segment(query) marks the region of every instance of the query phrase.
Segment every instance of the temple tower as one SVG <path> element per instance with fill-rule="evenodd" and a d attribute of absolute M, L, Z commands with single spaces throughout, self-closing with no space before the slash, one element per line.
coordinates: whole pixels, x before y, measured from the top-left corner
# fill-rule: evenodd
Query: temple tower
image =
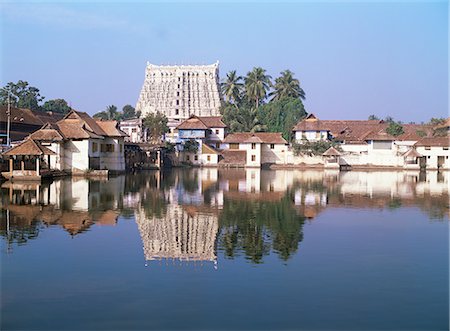
<path fill-rule="evenodd" d="M 136 111 L 140 111 L 143 117 L 149 113 L 158 111 L 164 114 L 169 120 L 169 122 L 181 122 L 186 119 L 191 115 L 204 116 L 220 116 L 219 109 L 221 105 L 221 98 L 219 80 L 219 63 L 217 62 L 211 65 L 204 65 L 160 66 L 147 63 L 145 78 L 143 86 L 136 107 Z"/>

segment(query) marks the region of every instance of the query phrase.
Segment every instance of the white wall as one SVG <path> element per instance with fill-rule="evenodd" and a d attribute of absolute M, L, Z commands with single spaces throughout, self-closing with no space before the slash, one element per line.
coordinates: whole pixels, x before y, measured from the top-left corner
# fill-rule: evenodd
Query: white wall
<path fill-rule="evenodd" d="M 323 130 L 318 132 L 320 132 L 320 137 L 321 138 L 317 139 L 317 135 L 315 130 L 313 131 L 295 131 L 295 140 L 297 140 L 297 142 L 302 142 L 300 141 L 306 138 L 306 140 L 310 141 L 327 140 L 328 136 L 328 132 Z M 304 132 L 304 136 L 303 134 Z"/>
<path fill-rule="evenodd" d="M 287 145 L 283 144 L 274 144 L 274 149 L 270 149 L 270 144 L 262 144 L 261 149 L 261 163 L 266 163 L 285 164 L 286 162 L 286 158 L 288 147 Z"/>
<path fill-rule="evenodd" d="M 442 168 L 445 169 L 450 169 L 450 150 L 444 150 L 443 147 L 437 147 L 431 146 L 429 150 L 427 148 L 426 150 L 424 146 L 418 146 L 416 149 L 418 153 L 419 153 L 425 157 L 426 157 L 426 169 L 430 170 L 431 169 L 437 169 L 438 167 L 438 156 L 443 156 L 444 158 L 444 164 Z"/>

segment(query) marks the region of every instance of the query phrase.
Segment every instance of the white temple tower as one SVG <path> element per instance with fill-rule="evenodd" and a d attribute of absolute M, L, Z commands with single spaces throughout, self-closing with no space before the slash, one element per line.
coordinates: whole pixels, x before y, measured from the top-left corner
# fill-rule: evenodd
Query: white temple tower
<path fill-rule="evenodd" d="M 219 109 L 221 105 L 221 98 L 219 80 L 219 63 L 217 62 L 211 65 L 202 65 L 160 66 L 147 63 L 145 78 L 143 86 L 136 107 L 136 111 L 140 111 L 142 118 L 149 113 L 158 111 L 164 114 L 169 120 L 169 122 L 181 122 L 186 119 L 191 115 L 204 116 L 220 116 Z"/>

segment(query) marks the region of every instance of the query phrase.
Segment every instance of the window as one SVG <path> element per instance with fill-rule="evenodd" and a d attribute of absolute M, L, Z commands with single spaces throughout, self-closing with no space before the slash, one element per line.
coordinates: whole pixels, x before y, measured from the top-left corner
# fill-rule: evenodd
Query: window
<path fill-rule="evenodd" d="M 239 143 L 230 143 L 229 146 L 230 149 L 239 149 Z"/>
<path fill-rule="evenodd" d="M 92 145 L 92 152 L 95 153 L 98 151 L 98 144 L 95 142 L 93 142 Z"/>
<path fill-rule="evenodd" d="M 256 149 L 256 143 L 252 143 L 251 145 L 251 149 Z"/>
<path fill-rule="evenodd" d="M 215 146 L 218 150 L 220 147 L 220 143 L 217 142 L 215 145 Z"/>
<path fill-rule="evenodd" d="M 101 147 L 101 152 L 114 152 L 114 145 L 112 144 L 102 144 Z"/>
<path fill-rule="evenodd" d="M 137 131 L 136 127 L 135 129 L 134 127 L 131 131 L 131 132 L 136 133 Z"/>
<path fill-rule="evenodd" d="M 274 144 L 270 144 L 270 149 L 274 149 L 275 145 Z"/>
<path fill-rule="evenodd" d="M 392 142 L 390 141 L 373 141 L 373 149 L 392 149 Z"/>
<path fill-rule="evenodd" d="M 211 156 L 209 155 L 207 155 L 207 161 L 211 161 Z"/>
<path fill-rule="evenodd" d="M 198 155 L 195 155 L 194 158 L 195 161 L 198 161 Z"/>
<path fill-rule="evenodd" d="M 316 131 L 316 139 L 320 139 L 320 131 Z"/>
<path fill-rule="evenodd" d="M 219 135 L 217 134 L 219 134 L 219 130 L 217 128 L 215 131 L 215 134 Z"/>
<path fill-rule="evenodd" d="M 178 88 L 180 88 L 180 84 L 178 84 Z"/>
<path fill-rule="evenodd" d="M 431 150 L 431 147 L 429 146 L 425 146 L 425 150 Z"/>
<path fill-rule="evenodd" d="M 251 158 L 251 159 L 253 162 L 256 161 L 256 155 L 252 155 Z"/>
<path fill-rule="evenodd" d="M 178 77 L 178 81 L 181 81 L 181 77 Z M 178 89 L 180 85 L 178 83 Z"/>
<path fill-rule="evenodd" d="M 175 115 L 179 115 L 179 110 L 177 109 L 175 109 Z"/>
<path fill-rule="evenodd" d="M 186 157 L 186 161 L 189 161 L 190 160 L 190 156 L 188 154 Z"/>
<path fill-rule="evenodd" d="M 443 147 L 443 150 L 448 150 L 450 148 L 446 147 Z"/>
<path fill-rule="evenodd" d="M 178 90 L 177 92 L 177 96 L 180 96 L 180 92 Z"/>
<path fill-rule="evenodd" d="M 176 105 L 179 105 L 179 100 L 176 100 Z"/>

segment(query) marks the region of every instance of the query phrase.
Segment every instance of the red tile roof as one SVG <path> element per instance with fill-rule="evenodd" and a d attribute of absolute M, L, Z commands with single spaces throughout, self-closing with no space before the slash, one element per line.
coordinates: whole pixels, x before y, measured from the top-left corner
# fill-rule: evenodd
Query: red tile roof
<path fill-rule="evenodd" d="M 389 123 L 378 120 L 321 120 L 314 116 L 301 120 L 293 129 L 293 131 L 328 131 L 337 141 L 345 141 L 345 143 L 354 142 L 362 142 L 366 140 L 413 140 L 411 141 L 422 139 L 416 132 L 421 131 L 426 135 L 432 135 L 432 127 L 428 125 L 410 124 L 402 124 L 405 133 L 396 137 L 387 134 L 385 130 L 389 125 Z"/>
<path fill-rule="evenodd" d="M 31 139 L 27 139 L 15 147 L 14 147 L 5 152 L 4 155 L 8 156 L 19 155 L 31 155 L 35 156 L 46 155 L 56 155 L 56 153 L 44 146 L 43 146 L 38 142 Z"/>
<path fill-rule="evenodd" d="M 223 150 L 222 153 L 223 159 L 218 163 L 222 164 L 243 165 L 247 164 L 246 163 L 246 158 L 247 152 L 244 150 Z"/>
<path fill-rule="evenodd" d="M 96 122 L 100 127 L 106 134 L 107 136 L 112 137 L 124 137 L 128 135 L 120 129 L 118 125 L 118 122 L 114 120 L 96 120 Z"/>
<path fill-rule="evenodd" d="M 225 137 L 224 143 L 255 143 L 278 144 L 287 144 L 287 141 L 283 138 L 281 133 L 263 132 L 257 132 L 253 133 L 247 132 L 245 133 L 232 133 Z"/>
<path fill-rule="evenodd" d="M 450 137 L 446 136 L 448 137 L 429 137 L 423 138 L 417 142 L 416 142 L 414 146 L 425 146 L 444 147 L 449 147 L 450 145 Z"/>
<path fill-rule="evenodd" d="M 212 128 L 224 128 L 226 127 L 225 123 L 222 122 L 222 116 L 215 116 L 205 117 L 195 116 L 191 116 L 191 117 L 183 122 L 179 125 L 178 124 L 177 129 L 192 130 L 197 129 L 204 130 Z"/>

